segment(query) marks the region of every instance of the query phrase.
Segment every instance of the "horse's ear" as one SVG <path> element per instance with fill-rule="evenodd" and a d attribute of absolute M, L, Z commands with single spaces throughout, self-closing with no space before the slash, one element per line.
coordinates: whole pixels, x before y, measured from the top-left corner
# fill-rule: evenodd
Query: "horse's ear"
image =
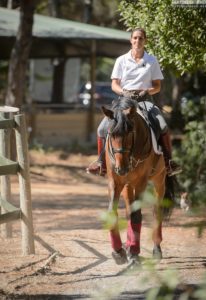
<path fill-rule="evenodd" d="M 125 112 L 125 114 L 126 114 L 128 118 L 132 118 L 136 113 L 136 107 L 132 107 L 128 108 Z"/>
<path fill-rule="evenodd" d="M 108 109 L 103 106 L 101 108 L 105 116 L 106 116 L 110 119 L 114 119 L 114 116 L 113 111 Z"/>

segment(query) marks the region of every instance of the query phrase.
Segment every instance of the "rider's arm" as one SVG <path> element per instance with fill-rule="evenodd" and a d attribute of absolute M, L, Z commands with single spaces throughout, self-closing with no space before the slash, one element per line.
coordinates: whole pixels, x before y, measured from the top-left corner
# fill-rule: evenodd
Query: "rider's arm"
<path fill-rule="evenodd" d="M 119 95 L 123 95 L 123 90 L 120 85 L 120 79 L 112 79 L 112 83 L 111 85 L 112 91 Z"/>
<path fill-rule="evenodd" d="M 147 91 L 149 95 L 153 95 L 159 92 L 160 92 L 161 86 L 161 80 L 157 79 L 159 80 L 153 80 L 152 83 L 152 87 L 147 89 Z"/>

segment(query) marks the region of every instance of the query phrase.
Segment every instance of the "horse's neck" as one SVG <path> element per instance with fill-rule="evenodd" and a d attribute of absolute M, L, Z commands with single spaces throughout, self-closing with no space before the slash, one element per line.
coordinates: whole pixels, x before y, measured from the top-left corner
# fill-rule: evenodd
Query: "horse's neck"
<path fill-rule="evenodd" d="M 151 139 L 150 129 L 149 128 L 145 121 L 141 116 L 137 114 L 136 117 L 135 126 L 135 146 L 134 155 L 139 157 L 143 157 L 148 154 L 150 153 L 152 144 Z"/>

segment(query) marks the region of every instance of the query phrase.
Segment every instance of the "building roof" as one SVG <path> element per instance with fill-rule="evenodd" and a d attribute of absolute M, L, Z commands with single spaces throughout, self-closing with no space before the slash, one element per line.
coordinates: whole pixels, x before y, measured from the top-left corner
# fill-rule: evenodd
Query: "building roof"
<path fill-rule="evenodd" d="M 45 16 L 35 14 L 34 18 L 33 35 L 33 42 L 30 57 L 34 58 L 57 57 L 82 57 L 91 55 L 91 51 L 95 51 L 97 56 L 116 57 L 126 52 L 129 48 L 129 33 L 124 31 L 98 26 L 73 21 Z M 0 41 L 1 45 L 0 50 L 0 57 L 1 59 L 10 57 L 10 52 L 14 43 L 19 23 L 19 11 L 6 9 L 7 8 L 0 8 Z"/>

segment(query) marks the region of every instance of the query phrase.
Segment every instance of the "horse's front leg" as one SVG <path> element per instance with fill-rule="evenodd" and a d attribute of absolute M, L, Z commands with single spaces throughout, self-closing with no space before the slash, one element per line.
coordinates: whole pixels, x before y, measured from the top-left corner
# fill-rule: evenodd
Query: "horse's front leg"
<path fill-rule="evenodd" d="M 140 192 L 139 189 L 135 188 L 135 194 L 134 192 L 134 188 L 129 184 L 124 187 L 123 194 L 124 199 L 126 204 L 127 216 L 128 220 L 127 233 L 127 240 L 126 244 L 128 259 L 132 266 L 133 265 L 140 262 L 139 261 L 139 257 L 138 256 L 140 252 L 140 240 L 141 228 L 142 218 L 141 209 L 137 209 L 133 204 L 135 199 L 138 199 L 139 193 L 142 191 L 142 187 Z M 145 184 L 142 185 L 145 186 Z"/>
<path fill-rule="evenodd" d="M 120 194 L 122 189 L 119 185 L 115 185 L 114 181 L 110 181 L 109 184 L 109 194 L 110 196 L 109 209 L 108 209 L 112 219 L 112 225 L 110 229 L 110 235 L 111 245 L 114 251 L 112 252 L 112 256 L 117 264 L 123 264 L 128 261 L 127 260 L 126 253 L 122 246 L 121 236 L 120 235 L 118 223 L 118 207 Z"/>

